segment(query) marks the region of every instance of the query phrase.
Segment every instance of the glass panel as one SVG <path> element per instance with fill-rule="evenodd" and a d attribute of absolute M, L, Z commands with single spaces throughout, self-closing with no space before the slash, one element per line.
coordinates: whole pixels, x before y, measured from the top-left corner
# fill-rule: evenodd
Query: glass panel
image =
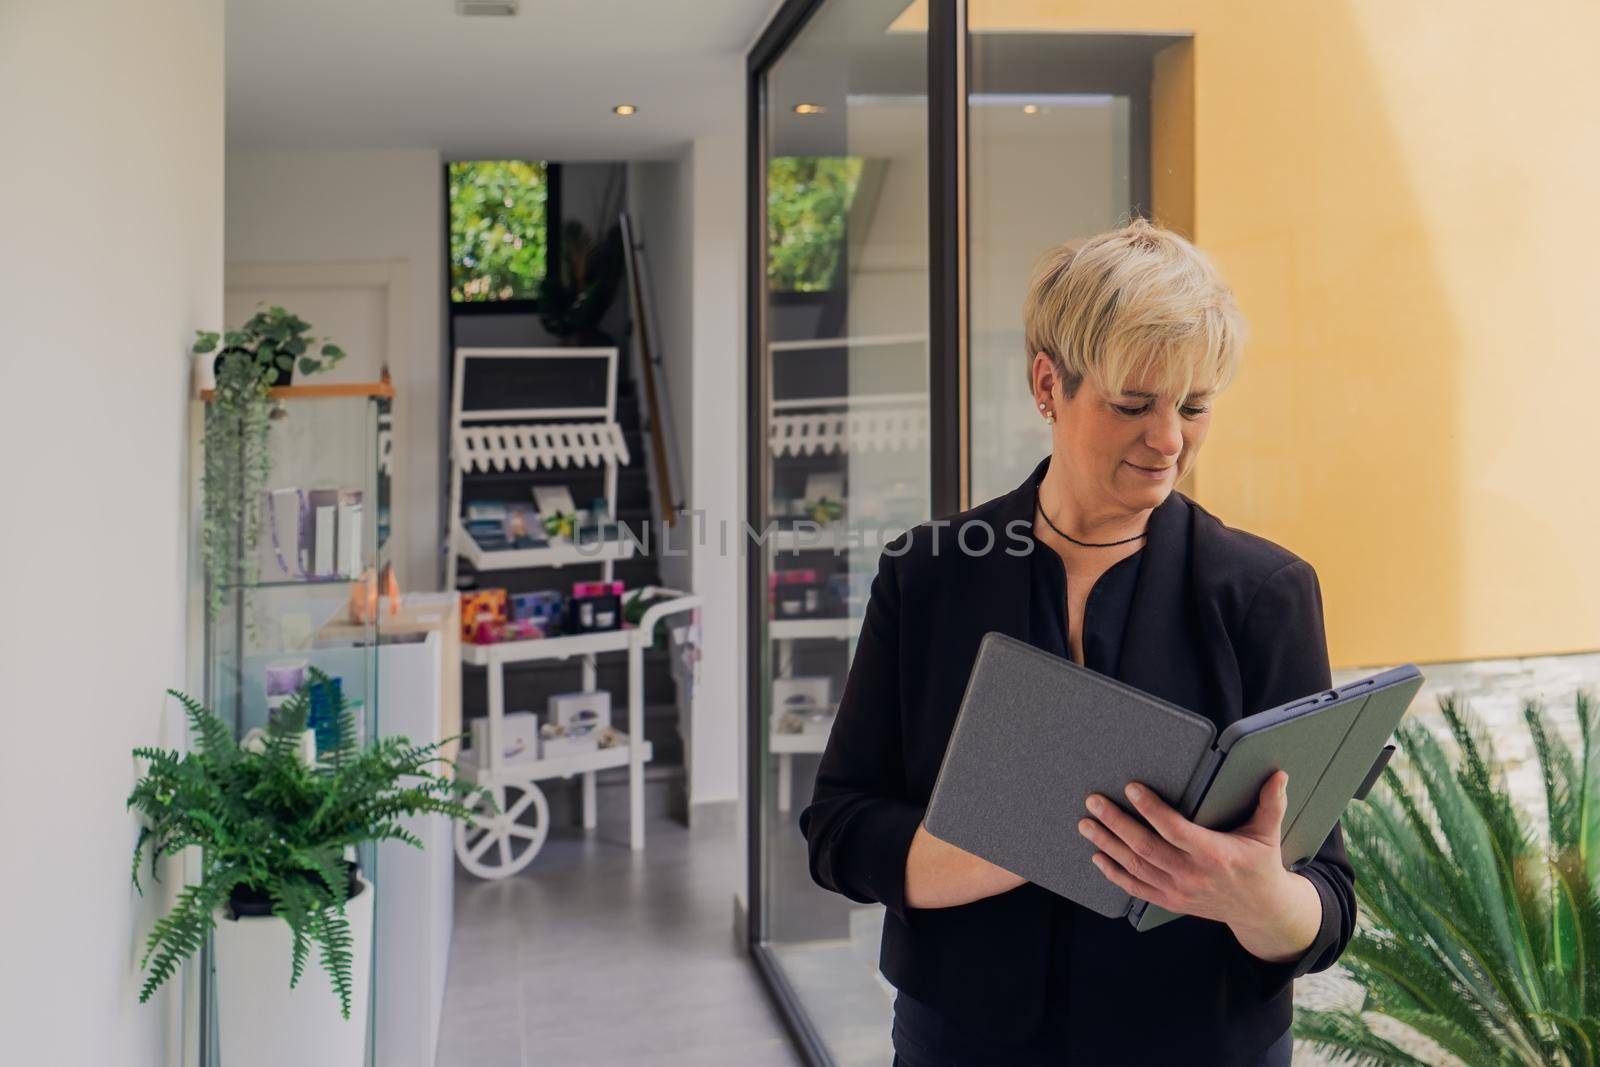
<path fill-rule="evenodd" d="M 768 454 L 769 495 L 757 524 L 775 530 L 762 549 L 770 609 L 757 630 L 765 699 L 751 727 L 766 758 L 760 803 L 763 939 L 838 1063 L 885 1064 L 890 1058 L 891 991 L 875 972 L 882 907 L 858 905 L 813 883 L 796 818 L 810 799 L 819 760 L 844 683 L 882 541 L 929 517 L 926 38 L 888 28 L 905 4 L 836 0 L 823 6 L 766 76 L 766 343 Z"/>
<path fill-rule="evenodd" d="M 386 439 L 392 430 L 388 399 L 358 396 L 334 398 L 290 398 L 279 401 L 268 431 L 272 473 L 260 510 L 258 546 L 249 575 L 224 590 L 220 606 L 207 620 L 206 703 L 234 727 L 236 738 L 265 725 L 272 710 L 317 667 L 336 681 L 339 694 L 353 702 L 362 741 L 376 739 L 379 730 L 375 623 L 377 576 L 388 555 L 382 540 L 390 496 Z M 221 1061 L 214 952 L 208 946 L 202 966 L 205 1027 L 202 1063 L 214 1067 Z M 376 888 L 380 883 L 377 849 L 369 844 L 356 849 L 362 876 Z M 375 993 L 383 978 L 369 964 L 368 1063 L 372 1059 Z M 311 728 L 317 732 L 318 749 L 333 738 L 319 712 L 332 704 L 313 701 Z M 359 622 L 350 618 L 357 578 L 373 579 L 360 587 L 370 608 Z"/>
<path fill-rule="evenodd" d="M 1033 263 L 1047 248 L 1069 239 L 1100 233 L 1130 215 L 1135 195 L 1131 94 L 1124 88 L 1149 66 L 1133 58 L 1125 72 L 1079 62 L 1070 38 L 986 33 L 971 38 L 968 110 L 969 175 L 969 331 L 970 501 L 980 502 L 1014 489 L 1049 450 L 1049 434 L 1031 400 L 1027 374 L 1032 354 L 1025 351 L 1021 310 Z"/>

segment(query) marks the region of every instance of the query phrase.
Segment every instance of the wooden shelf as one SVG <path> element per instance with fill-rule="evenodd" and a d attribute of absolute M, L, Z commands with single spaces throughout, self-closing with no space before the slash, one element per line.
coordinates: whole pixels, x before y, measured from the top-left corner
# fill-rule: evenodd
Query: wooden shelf
<path fill-rule="evenodd" d="M 386 369 L 380 380 L 375 382 L 333 383 L 317 385 L 292 385 L 268 389 L 268 397 L 275 400 L 288 399 L 318 399 L 352 397 L 374 397 L 394 399 L 395 391 Z M 200 392 L 201 400 L 208 403 L 214 398 L 214 390 L 206 389 Z"/>

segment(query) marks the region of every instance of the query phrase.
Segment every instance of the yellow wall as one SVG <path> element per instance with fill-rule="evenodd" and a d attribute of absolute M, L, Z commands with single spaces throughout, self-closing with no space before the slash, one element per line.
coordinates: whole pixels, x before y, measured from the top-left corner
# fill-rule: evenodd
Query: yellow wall
<path fill-rule="evenodd" d="M 1592 208 L 1600 170 L 1600 69 L 1591 52 L 1600 34 L 1600 3 L 1558 0 L 1530 8 L 1417 0 L 1141 0 L 971 0 L 973 29 L 1192 32 L 1193 237 L 1219 261 L 1252 323 L 1253 338 L 1240 381 L 1220 402 L 1198 476 L 1199 499 L 1227 522 L 1274 539 L 1309 559 L 1321 574 L 1336 666 L 1521 655 L 1600 648 L 1600 430 L 1593 400 L 1600 391 L 1600 219 Z M 1187 58 L 1175 52 L 1156 77 L 1180 84 Z M 1156 116 L 1156 132 L 1182 138 L 1181 125 Z"/>

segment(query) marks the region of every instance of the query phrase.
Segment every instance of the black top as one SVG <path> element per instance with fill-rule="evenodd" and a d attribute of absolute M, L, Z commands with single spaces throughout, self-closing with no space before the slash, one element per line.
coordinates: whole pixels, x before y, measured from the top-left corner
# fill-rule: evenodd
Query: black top
<path fill-rule="evenodd" d="M 894 1006 L 893 1048 L 905 1067 L 932 1067 L 950 1064 L 979 1064 L 990 1062 L 999 1050 L 993 1042 L 971 1036 L 939 1016 L 934 1009 L 899 991 Z M 1073 911 L 1079 906 L 1052 892 L 1049 913 L 1050 967 L 1046 984 L 1046 1017 L 1044 1026 L 1025 1045 L 1004 1047 L 1005 1063 L 1018 1067 L 1059 1067 L 1067 1044 L 1068 959 Z M 1115 673 L 1143 549 L 1143 545 L 1111 566 L 1091 586 L 1084 612 L 1082 640 L 1085 667 L 1112 677 Z M 1069 621 L 1066 610 L 1067 583 L 1062 561 L 1053 548 L 1030 535 L 1029 644 L 1064 659 L 1070 659 Z"/>
<path fill-rule="evenodd" d="M 991 631 L 1029 642 L 1036 562 L 1026 550 L 1034 519 L 1034 487 L 1049 468 L 1047 458 L 1018 489 L 960 514 L 922 525 L 884 546 L 835 722 L 819 765 L 811 802 L 798 816 L 815 882 L 852 900 L 886 907 L 879 970 L 892 985 L 990 1048 L 1023 1045 L 1065 1010 L 1064 1063 L 1104 1066 L 1181 1062 L 1188 1067 L 1232 1067 L 1253 1063 L 1290 1027 L 1294 977 L 1333 965 L 1355 930 L 1354 876 L 1337 826 L 1299 872 L 1316 887 L 1323 910 L 1317 937 L 1300 958 L 1273 964 L 1247 953 L 1223 923 L 1187 916 L 1140 934 L 1129 922 L 1078 909 L 1072 915 L 1069 953 L 1056 955 L 1048 938 L 1054 895 L 1032 883 L 957 907 L 917 909 L 905 901 L 905 859 L 930 799 L 980 641 Z M 1151 512 L 1116 664 L 1118 680 L 1211 719 L 1220 729 L 1244 717 L 1331 686 L 1319 584 L 1311 566 L 1280 546 L 1226 525 L 1176 490 Z M 1049 994 L 1063 985 L 1072 995 L 1063 1003 Z"/>

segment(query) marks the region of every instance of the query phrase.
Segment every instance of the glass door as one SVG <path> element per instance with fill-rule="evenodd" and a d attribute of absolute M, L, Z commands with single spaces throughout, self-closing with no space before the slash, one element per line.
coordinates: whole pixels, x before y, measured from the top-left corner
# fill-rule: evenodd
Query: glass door
<path fill-rule="evenodd" d="M 760 219 L 752 364 L 752 476 L 751 660 L 753 947 L 777 986 L 796 1003 L 815 1050 L 837 1063 L 888 1063 L 891 991 L 875 971 L 883 908 L 857 904 L 814 884 L 797 820 L 809 797 L 843 687 L 882 542 L 930 516 L 926 39 L 895 27 L 903 1 L 832 0 L 818 5 L 759 81 L 754 168 Z"/>

